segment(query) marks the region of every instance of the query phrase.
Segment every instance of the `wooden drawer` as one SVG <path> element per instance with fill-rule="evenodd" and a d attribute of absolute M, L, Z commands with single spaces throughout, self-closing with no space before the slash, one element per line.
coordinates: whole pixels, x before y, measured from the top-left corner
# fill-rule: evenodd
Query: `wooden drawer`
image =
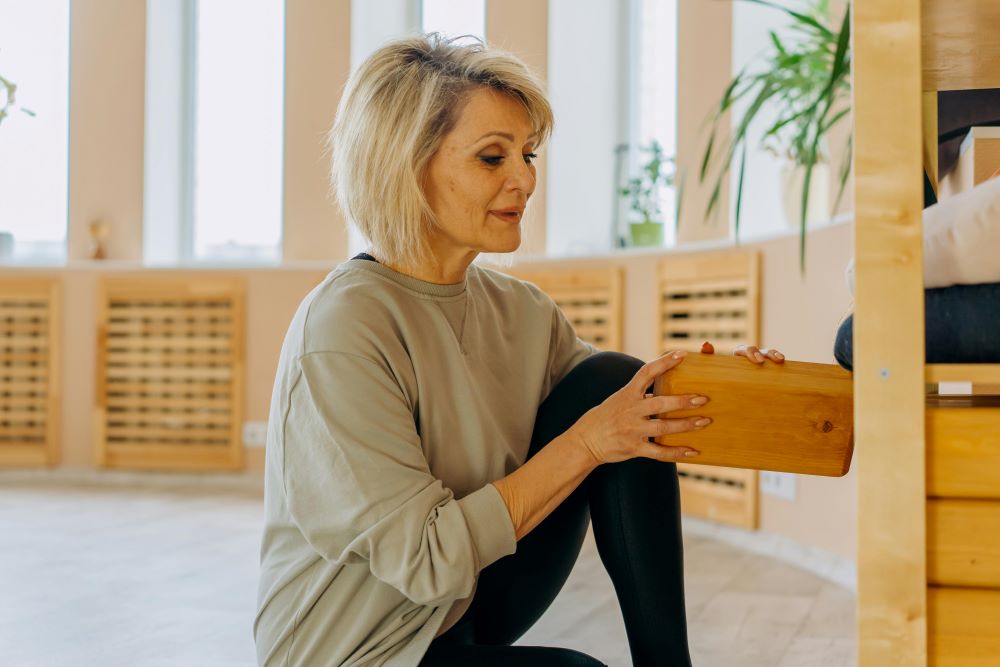
<path fill-rule="evenodd" d="M 1000 588 L 1000 501 L 956 499 L 930 499 L 927 508 L 927 574 L 929 583 L 941 585 L 989 587 Z M 995 630 L 1000 635 L 1000 621 Z"/>
<path fill-rule="evenodd" d="M 926 412 L 927 456 L 927 495 L 933 497 L 952 497 L 1000 499 L 1000 408 L 992 407 L 970 408 L 928 408 Z"/>
<path fill-rule="evenodd" d="M 1000 659 L 1000 593 L 996 590 L 930 587 L 928 591 L 928 667 L 995 667 Z"/>

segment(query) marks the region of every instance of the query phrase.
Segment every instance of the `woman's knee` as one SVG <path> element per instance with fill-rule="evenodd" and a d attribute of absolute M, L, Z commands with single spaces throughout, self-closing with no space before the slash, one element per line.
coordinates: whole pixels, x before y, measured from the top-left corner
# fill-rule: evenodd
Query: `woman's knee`
<path fill-rule="evenodd" d="M 619 352 L 599 352 L 579 363 L 560 383 L 571 385 L 575 394 L 585 401 L 587 396 L 595 404 L 600 402 L 627 384 L 643 365 L 642 361 L 634 357 Z"/>

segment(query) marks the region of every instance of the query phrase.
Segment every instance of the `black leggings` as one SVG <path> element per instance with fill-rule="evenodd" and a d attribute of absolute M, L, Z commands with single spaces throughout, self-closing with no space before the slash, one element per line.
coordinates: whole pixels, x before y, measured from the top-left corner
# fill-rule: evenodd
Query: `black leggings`
<path fill-rule="evenodd" d="M 420 667 L 441 667 L 462 665 L 534 667 L 595 666 L 603 663 L 580 652 L 564 648 L 512 646 L 545 612 L 567 580 L 581 548 L 591 518 L 599 554 L 616 590 L 624 620 L 634 667 L 690 665 L 687 637 L 683 584 L 683 562 L 678 482 L 675 465 L 642 457 L 600 466 L 538 526 L 519 541 L 516 552 L 483 569 L 472 604 L 456 625 L 432 642 Z M 640 360 L 618 353 L 598 353 L 578 365 L 553 390 L 539 408 L 528 458 L 573 425 L 583 414 L 626 384 L 643 364 Z"/>

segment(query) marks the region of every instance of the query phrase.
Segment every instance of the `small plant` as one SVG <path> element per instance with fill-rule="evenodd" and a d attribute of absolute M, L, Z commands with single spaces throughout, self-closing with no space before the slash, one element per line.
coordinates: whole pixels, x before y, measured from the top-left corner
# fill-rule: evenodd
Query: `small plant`
<path fill-rule="evenodd" d="M 798 38 L 784 43 L 775 31 L 770 31 L 772 48 L 766 57 L 762 68 L 755 72 L 744 69 L 729 84 L 712 118 L 712 128 L 701 166 L 699 180 L 703 183 L 713 159 L 721 157 L 722 166 L 715 181 L 706 212 L 708 217 L 718 205 L 722 186 L 736 158 L 738 172 L 736 189 L 735 234 L 738 241 L 749 127 L 765 107 L 777 108 L 778 117 L 763 133 L 762 143 L 765 150 L 788 159 L 791 163 L 805 169 L 800 218 L 800 266 L 804 271 L 806 221 L 814 165 L 825 160 L 824 142 L 829 130 L 849 114 L 850 82 L 850 10 L 846 9 L 838 32 L 826 26 L 829 13 L 829 0 L 809 0 L 808 10 L 798 12 L 765 0 L 744 0 L 785 12 L 793 21 L 790 28 Z M 750 101 L 742 116 L 733 123 L 732 134 L 725 145 L 716 150 L 721 120 L 737 101 L 745 98 Z M 839 203 L 849 174 L 852 140 L 849 136 L 845 160 L 840 175 L 840 188 L 834 209 Z"/>
<path fill-rule="evenodd" d="M 660 196 L 662 188 L 674 186 L 675 158 L 665 156 L 659 141 L 653 140 L 649 145 L 639 147 L 640 152 L 649 154 L 649 161 L 641 166 L 640 175 L 629 180 L 627 186 L 620 189 L 620 195 L 629 199 L 629 209 L 638 215 L 641 223 L 662 223 L 662 212 L 660 206 Z"/>
<path fill-rule="evenodd" d="M 10 111 L 17 109 L 30 116 L 36 116 L 33 111 L 17 106 L 16 101 L 16 95 L 17 85 L 5 77 L 0 76 L 0 124 L 9 115 Z"/>

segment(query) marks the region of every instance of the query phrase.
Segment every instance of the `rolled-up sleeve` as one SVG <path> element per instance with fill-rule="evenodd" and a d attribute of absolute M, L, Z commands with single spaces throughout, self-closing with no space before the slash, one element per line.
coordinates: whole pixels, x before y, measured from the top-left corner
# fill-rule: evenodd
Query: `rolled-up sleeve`
<path fill-rule="evenodd" d="M 508 511 L 495 487 L 489 483 L 460 499 L 430 472 L 415 424 L 413 409 L 389 369 L 372 360 L 342 352 L 313 352 L 298 358 L 298 376 L 290 391 L 288 412 L 283 424 L 282 470 L 287 505 L 294 521 L 307 540 L 324 559 L 345 563 L 367 563 L 375 577 L 390 585 L 417 604 L 436 606 L 471 595 L 479 570 L 516 550 L 516 539 Z"/>

